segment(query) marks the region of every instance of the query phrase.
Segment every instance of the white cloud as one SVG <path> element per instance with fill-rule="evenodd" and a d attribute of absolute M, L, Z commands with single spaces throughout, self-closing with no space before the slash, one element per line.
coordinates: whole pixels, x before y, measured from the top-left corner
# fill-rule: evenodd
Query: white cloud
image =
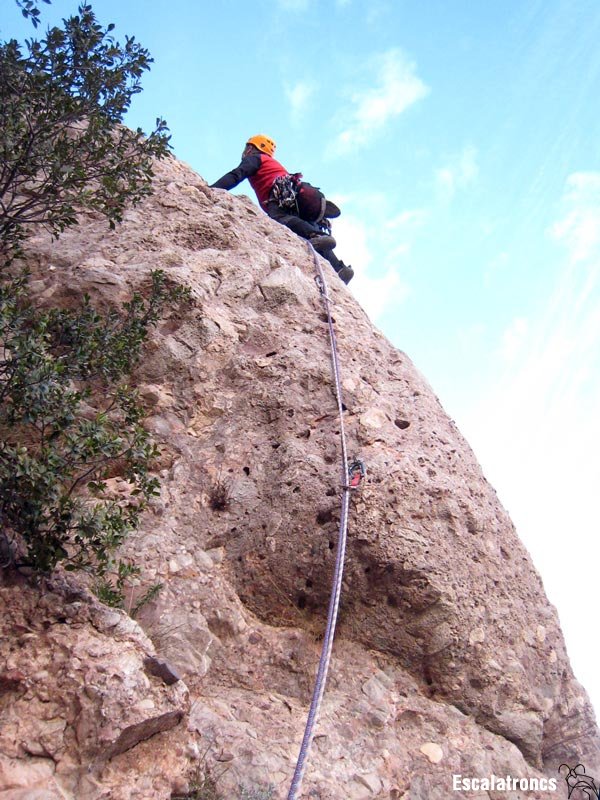
<path fill-rule="evenodd" d="M 542 297 L 533 298 L 526 317 L 514 318 L 499 341 L 496 352 L 488 355 L 497 375 L 485 393 L 473 399 L 473 408 L 460 423 L 490 479 L 511 514 L 519 532 L 541 572 L 550 598 L 558 607 L 576 673 L 589 690 L 600 712 L 600 683 L 595 665 L 588 667 L 585 658 L 585 616 L 596 603 L 594 582 L 580 580 L 582 564 L 596 564 L 600 559 L 600 543 L 598 539 L 597 495 L 600 482 L 600 319 L 600 173 L 576 173 L 568 179 L 561 217 L 548 233 L 565 248 L 560 271 L 548 289 L 542 313 L 533 314 Z"/>
<path fill-rule="evenodd" d="M 448 164 L 436 171 L 435 176 L 438 188 L 446 199 L 451 199 L 455 194 L 458 189 L 464 188 L 471 184 L 477 178 L 479 170 L 477 163 L 477 152 L 475 148 L 468 146 Z"/>
<path fill-rule="evenodd" d="M 334 228 L 333 233 L 338 245 L 337 251 L 351 255 L 352 264 L 363 270 L 368 268 L 372 260 L 372 255 L 368 243 L 367 227 L 360 219 L 344 213 L 339 219 L 334 222 Z M 350 256 L 339 256 L 348 259 Z"/>
<path fill-rule="evenodd" d="M 366 6 L 366 15 L 365 20 L 368 25 L 373 27 L 385 25 L 385 19 L 389 14 L 391 10 L 391 5 L 387 2 L 382 2 L 379 0 L 371 0 Z"/>
<path fill-rule="evenodd" d="M 389 311 L 400 306 L 410 294 L 410 288 L 404 279 L 404 269 L 409 266 L 411 249 L 415 240 L 428 218 L 427 212 L 421 209 L 410 209 L 399 211 L 395 205 L 395 198 L 381 191 L 349 193 L 343 195 L 332 194 L 331 198 L 342 210 L 342 217 L 333 221 L 333 234 L 338 244 L 336 253 L 344 262 L 352 265 L 356 274 L 350 285 L 350 289 L 372 319 L 376 322 Z"/>
<path fill-rule="evenodd" d="M 358 272 L 352 282 L 351 288 L 370 318 L 375 322 L 387 311 L 391 308 L 398 308 L 409 294 L 408 288 L 400 279 L 397 269 L 389 267 L 379 276 L 371 276 L 368 270 L 364 272 Z"/>
<path fill-rule="evenodd" d="M 414 209 L 412 210 L 406 210 L 399 213 L 387 220 L 385 224 L 387 228 L 391 230 L 415 228 L 420 227 L 424 224 L 428 216 L 428 212 L 420 209 Z"/>
<path fill-rule="evenodd" d="M 488 287 L 493 284 L 510 264 L 509 254 L 507 252 L 503 251 L 491 259 L 484 268 L 483 278 L 483 282 L 486 287 Z M 482 232 L 486 233 L 485 228 Z"/>
<path fill-rule="evenodd" d="M 370 317 L 375 321 L 391 307 L 397 307 L 408 294 L 408 288 L 401 282 L 398 265 L 391 255 L 382 268 L 375 269 L 372 246 L 369 241 L 369 230 L 366 223 L 355 217 L 348 215 L 337 220 L 333 232 L 338 244 L 336 251 L 338 257 L 353 267 L 355 275 L 349 287 Z"/>
<path fill-rule="evenodd" d="M 487 328 L 485 324 L 481 322 L 473 322 L 458 329 L 457 334 L 457 358 L 462 359 L 465 361 L 475 359 L 481 352 L 482 344 L 485 340 L 487 333 Z"/>
<path fill-rule="evenodd" d="M 351 93 L 350 107 L 338 116 L 349 120 L 348 124 L 337 136 L 330 150 L 335 155 L 347 153 L 369 144 L 391 121 L 402 113 L 414 103 L 428 94 L 429 89 L 416 74 L 416 65 L 407 60 L 403 53 L 396 48 L 372 58 L 369 70 L 374 77 L 374 85 Z"/>
<path fill-rule="evenodd" d="M 500 354 L 503 361 L 510 363 L 514 363 L 522 351 L 527 339 L 529 331 L 529 325 L 527 319 L 520 317 L 515 318 L 503 334 L 500 349 Z"/>
<path fill-rule="evenodd" d="M 549 290 L 542 313 L 515 318 L 503 333 L 493 358 L 497 359 L 497 378 L 486 399 L 484 412 L 477 420 L 480 435 L 490 446 L 485 448 L 492 454 L 496 446 L 509 473 L 516 474 L 513 444 L 520 441 L 535 456 L 536 447 L 557 451 L 571 448 L 576 431 L 590 430 L 599 428 L 597 409 L 600 404 L 600 173 L 591 173 L 583 180 L 581 175 L 570 176 L 563 217 L 550 229 L 551 235 L 563 244 L 566 250 L 561 270 Z M 558 476 L 562 473 L 561 465 L 556 464 Z M 590 450 L 587 457 L 598 457 Z M 490 417 L 496 420 L 494 425 L 489 424 Z M 529 490 L 523 485 L 524 495 Z"/>
<path fill-rule="evenodd" d="M 290 86 L 286 86 L 285 91 L 286 97 L 290 105 L 292 121 L 297 124 L 302 120 L 308 108 L 309 102 L 314 92 L 315 88 L 313 84 L 308 81 L 299 81 Z"/>
<path fill-rule="evenodd" d="M 585 173 L 581 172 L 572 174 L 568 179 L 566 200 L 569 210 L 565 217 L 554 225 L 551 230 L 552 235 L 558 240 L 562 240 L 569 249 L 571 261 L 575 263 L 588 260 L 599 248 L 600 242 L 600 173 L 589 172 Z"/>

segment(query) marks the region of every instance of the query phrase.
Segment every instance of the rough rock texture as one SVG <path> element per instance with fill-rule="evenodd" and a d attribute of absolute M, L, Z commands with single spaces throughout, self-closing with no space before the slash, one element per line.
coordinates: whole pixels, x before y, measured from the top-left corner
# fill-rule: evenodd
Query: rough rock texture
<path fill-rule="evenodd" d="M 152 646 L 135 622 L 124 613 L 107 608 L 72 581 L 63 583 L 55 579 L 40 590 L 30 588 L 21 580 L 7 581 L 0 589 L 0 628 L 4 644 L 0 692 L 0 705 L 2 709 L 0 775 L 0 797 L 31 798 L 34 792 L 44 790 L 39 797 L 62 797 L 59 787 L 76 790 L 88 765 L 104 763 L 147 739 L 177 726 L 189 710 L 187 687 L 181 682 L 167 687 L 164 680 L 153 677 L 140 656 L 143 652 L 152 652 Z"/>
<path fill-rule="evenodd" d="M 240 788 L 273 784 L 276 799 L 287 796 L 313 683 L 330 587 L 340 510 L 340 434 L 332 383 L 327 326 L 309 252 L 301 240 L 262 214 L 250 200 L 211 189 L 187 167 L 173 159 L 158 167 L 157 194 L 131 212 L 117 232 L 91 216 L 55 243 L 39 235 L 28 246 L 35 293 L 46 302 L 69 303 L 87 290 L 98 304 L 111 304 L 146 284 L 150 270 L 161 268 L 193 290 L 194 308 L 158 327 L 135 377 L 149 410 L 148 425 L 161 445 L 161 494 L 126 547 L 143 569 L 138 594 L 159 579 L 164 590 L 139 616 L 145 633 L 122 613 L 102 610 L 94 600 L 63 585 L 45 590 L 3 585 L 5 637 L 1 646 L 0 798 L 158 800 L 186 790 L 191 769 L 212 769 L 224 798 L 238 798 Z M 558 778 L 558 791 L 464 791 L 457 796 L 513 799 L 566 797 L 566 785 L 556 771 L 561 762 L 583 762 L 590 773 L 599 767 L 599 736 L 587 697 L 572 675 L 555 611 L 546 600 L 540 578 L 467 444 L 406 355 L 390 346 L 326 263 L 343 374 L 346 429 L 351 453 L 366 460 L 369 478 L 352 500 L 344 591 L 331 675 L 301 796 L 329 800 L 441 800 L 452 796 L 452 775 Z"/>

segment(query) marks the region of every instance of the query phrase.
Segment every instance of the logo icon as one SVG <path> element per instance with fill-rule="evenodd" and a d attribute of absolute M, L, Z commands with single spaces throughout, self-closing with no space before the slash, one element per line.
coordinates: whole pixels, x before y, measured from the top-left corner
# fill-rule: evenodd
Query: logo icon
<path fill-rule="evenodd" d="M 571 768 L 568 764 L 562 764 L 558 769 L 559 774 L 564 775 L 568 788 L 568 798 L 573 798 L 573 800 L 600 800 L 600 790 L 592 776 L 586 774 L 585 766 L 579 763 L 575 767 Z M 567 773 L 562 773 L 564 768 Z"/>

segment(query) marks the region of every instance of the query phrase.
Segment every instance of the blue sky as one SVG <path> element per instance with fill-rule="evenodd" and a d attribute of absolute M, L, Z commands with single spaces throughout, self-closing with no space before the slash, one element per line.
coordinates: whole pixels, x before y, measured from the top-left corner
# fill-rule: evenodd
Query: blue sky
<path fill-rule="evenodd" d="M 266 0 L 208 3 L 189 0 L 97 0 L 92 4 L 101 23 L 116 22 L 116 35 L 134 34 L 156 59 L 127 121 L 149 130 L 158 114 L 169 122 L 175 154 L 212 182 L 237 163 L 246 137 L 265 132 L 278 142 L 277 156 L 291 172 L 298 170 L 340 204 L 344 212 L 334 227 L 339 254 L 357 272 L 350 288 L 382 331 L 412 358 L 471 444 L 542 574 L 547 592 L 558 609 L 575 671 L 600 711 L 600 679 L 590 643 L 596 588 L 593 573 L 599 560 L 600 392 L 600 6 L 596 0 L 503 0 L 499 2 L 390 0 Z M 8 2 L 1 27 L 2 37 L 31 35 L 30 27 Z M 47 25 L 74 11 L 75 3 L 58 0 L 42 10 Z M 235 191 L 252 194 L 249 185 Z"/>

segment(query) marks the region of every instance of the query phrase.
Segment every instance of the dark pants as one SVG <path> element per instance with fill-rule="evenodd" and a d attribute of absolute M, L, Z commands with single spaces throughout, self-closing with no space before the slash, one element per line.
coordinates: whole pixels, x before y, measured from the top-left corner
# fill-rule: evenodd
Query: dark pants
<path fill-rule="evenodd" d="M 266 205 L 265 209 L 268 215 L 273 219 L 289 228 L 300 237 L 308 239 L 315 234 L 322 234 L 323 232 L 318 226 L 305 220 L 301 219 L 298 215 L 292 214 L 281 208 L 275 200 L 269 200 Z M 331 249 L 326 251 L 318 251 L 331 265 L 337 273 L 343 265 Z"/>

